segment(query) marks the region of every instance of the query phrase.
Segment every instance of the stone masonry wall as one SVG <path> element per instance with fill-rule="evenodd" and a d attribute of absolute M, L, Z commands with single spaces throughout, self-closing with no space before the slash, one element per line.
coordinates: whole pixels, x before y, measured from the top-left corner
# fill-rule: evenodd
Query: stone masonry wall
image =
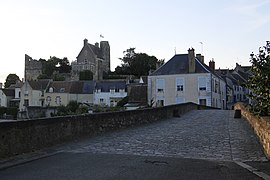
<path fill-rule="evenodd" d="M 253 128 L 255 133 L 256 133 L 259 138 L 264 150 L 265 154 L 270 158 L 270 117 L 257 117 L 250 113 L 246 107 L 242 104 L 241 103 L 237 103 L 236 105 L 235 103 L 234 109 L 240 109 L 241 111 L 241 115 L 247 119 Z"/>
<path fill-rule="evenodd" d="M 93 136 L 101 133 L 123 128 L 131 127 L 137 125 L 145 124 L 170 118 L 174 116 L 178 117 L 189 111 L 197 109 L 204 109 L 209 107 L 204 107 L 191 103 L 184 103 L 186 104 L 175 105 L 157 108 L 142 109 L 138 110 L 117 112 L 94 114 L 75 116 L 56 117 L 44 119 L 28 120 L 23 120 L 4 122 L 0 122 L 0 159 L 20 154 L 29 152 L 48 147 L 85 136 Z"/>

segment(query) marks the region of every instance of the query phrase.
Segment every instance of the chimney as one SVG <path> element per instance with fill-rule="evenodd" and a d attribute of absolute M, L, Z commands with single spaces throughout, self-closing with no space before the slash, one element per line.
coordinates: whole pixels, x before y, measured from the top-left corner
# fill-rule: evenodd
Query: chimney
<path fill-rule="evenodd" d="M 200 54 L 196 54 L 196 58 L 199 59 L 200 62 L 204 63 L 204 56 L 203 56 Z"/>
<path fill-rule="evenodd" d="M 97 42 L 96 41 L 95 46 L 99 48 L 99 43 Z"/>
<path fill-rule="evenodd" d="M 86 39 L 84 39 L 84 46 L 88 44 L 88 40 Z"/>
<path fill-rule="evenodd" d="M 212 60 L 210 60 L 209 64 L 209 68 L 213 71 L 215 71 L 215 62 L 213 58 Z"/>
<path fill-rule="evenodd" d="M 191 73 L 195 73 L 195 53 L 193 48 L 189 49 L 188 50 L 188 55 L 189 67 L 189 71 L 187 72 Z"/>

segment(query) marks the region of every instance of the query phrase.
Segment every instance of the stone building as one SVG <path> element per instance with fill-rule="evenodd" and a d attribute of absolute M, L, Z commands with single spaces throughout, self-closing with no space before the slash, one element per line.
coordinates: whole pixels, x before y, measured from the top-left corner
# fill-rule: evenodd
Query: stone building
<path fill-rule="evenodd" d="M 25 80 L 37 80 L 37 78 L 41 73 L 42 75 L 42 63 L 40 61 L 32 59 L 31 57 L 26 54 L 25 55 L 25 74 L 24 76 Z"/>
<path fill-rule="evenodd" d="M 71 63 L 73 76 L 75 80 L 79 78 L 79 72 L 86 70 L 90 70 L 93 74 L 93 79 L 96 80 L 102 80 L 103 78 L 103 72 L 107 73 L 108 72 L 110 71 L 110 49 L 109 42 L 107 41 L 101 41 L 99 45 L 99 43 L 95 43 L 95 45 L 89 44 L 87 39 L 84 39 L 84 42 L 83 47 L 77 57 L 77 60 Z"/>

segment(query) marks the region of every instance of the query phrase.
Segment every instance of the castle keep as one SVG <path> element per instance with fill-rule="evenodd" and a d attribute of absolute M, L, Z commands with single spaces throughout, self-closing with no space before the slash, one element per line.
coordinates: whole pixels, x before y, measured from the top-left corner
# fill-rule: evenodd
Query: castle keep
<path fill-rule="evenodd" d="M 35 60 L 31 58 L 31 57 L 26 54 L 25 55 L 25 72 L 24 76 L 25 80 L 36 80 L 39 75 L 42 74 L 42 65 L 41 61 Z"/>
<path fill-rule="evenodd" d="M 109 73 L 110 69 L 110 47 L 108 41 L 101 41 L 99 45 L 99 43 L 95 43 L 95 45 L 89 44 L 87 39 L 84 39 L 84 42 L 83 47 L 80 52 L 78 56 L 76 61 L 72 62 L 72 72 L 74 77 L 78 77 L 74 79 L 78 79 L 79 72 L 86 70 L 90 70 L 93 74 L 94 81 L 95 80 L 102 80 L 103 78 L 103 72 Z"/>

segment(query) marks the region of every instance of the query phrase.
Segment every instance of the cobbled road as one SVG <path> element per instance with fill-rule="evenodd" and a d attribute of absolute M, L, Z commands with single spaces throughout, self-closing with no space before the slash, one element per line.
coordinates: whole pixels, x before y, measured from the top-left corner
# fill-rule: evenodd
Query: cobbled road
<path fill-rule="evenodd" d="M 80 153 L 87 152 L 93 153 L 118 154 L 149 156 L 174 157 L 200 159 L 204 159 L 232 161 L 267 161 L 257 138 L 247 121 L 243 119 L 233 119 L 234 111 L 222 110 L 194 110 L 178 118 L 174 118 L 142 126 L 125 129 L 92 138 L 65 149 L 66 152 Z"/>

